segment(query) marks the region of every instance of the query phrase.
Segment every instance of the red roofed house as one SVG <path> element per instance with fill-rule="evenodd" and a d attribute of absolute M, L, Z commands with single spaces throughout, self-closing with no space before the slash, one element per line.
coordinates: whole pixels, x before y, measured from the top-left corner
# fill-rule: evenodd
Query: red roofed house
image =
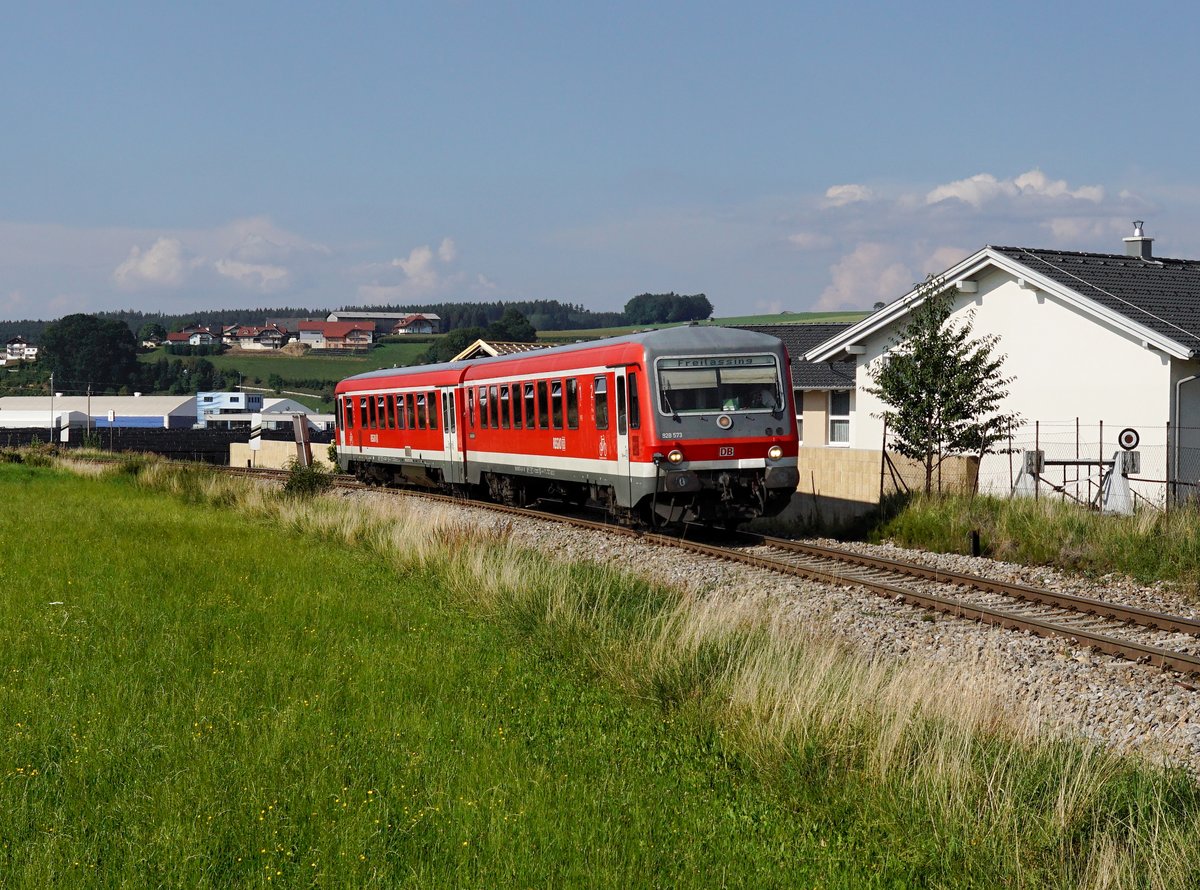
<path fill-rule="evenodd" d="M 433 314 L 411 314 L 396 322 L 392 329 L 392 334 L 431 334 L 438 333 L 440 324 L 440 317 Z"/>
<path fill-rule="evenodd" d="M 273 323 L 262 327 L 252 326 L 239 326 L 233 334 L 233 343 L 240 349 L 257 351 L 278 349 L 285 345 L 288 339 L 288 330 Z"/>
<path fill-rule="evenodd" d="M 338 349 L 367 350 L 374 339 L 374 325 L 369 322 L 340 322 L 306 321 L 299 324 L 299 341 L 315 349 Z"/>

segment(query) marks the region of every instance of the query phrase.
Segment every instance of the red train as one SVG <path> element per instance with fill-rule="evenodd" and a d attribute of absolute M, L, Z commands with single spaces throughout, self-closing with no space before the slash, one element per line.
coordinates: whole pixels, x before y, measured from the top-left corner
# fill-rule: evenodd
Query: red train
<path fill-rule="evenodd" d="M 371 483 L 413 485 L 485 494 L 502 503 L 523 506 L 543 498 L 600 505 L 623 523 L 658 526 L 689 521 L 728 525 L 780 512 L 798 485 L 797 436 L 788 355 L 778 338 L 732 328 L 686 326 L 499 357 L 363 373 L 344 380 L 336 387 L 337 447 L 341 469 Z"/>

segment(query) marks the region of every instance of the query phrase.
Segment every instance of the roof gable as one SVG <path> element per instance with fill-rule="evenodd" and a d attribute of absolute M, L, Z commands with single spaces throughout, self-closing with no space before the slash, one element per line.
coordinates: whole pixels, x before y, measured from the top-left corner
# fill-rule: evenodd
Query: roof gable
<path fill-rule="evenodd" d="M 948 288 L 993 266 L 1061 298 L 1082 312 L 1104 320 L 1176 358 L 1187 359 L 1200 354 L 1200 262 L 1106 254 L 1082 253 L 1031 248 L 987 246 L 938 276 Z M 899 322 L 924 299 L 920 286 L 804 354 L 806 359 L 819 362 L 845 355 L 847 347 Z"/>

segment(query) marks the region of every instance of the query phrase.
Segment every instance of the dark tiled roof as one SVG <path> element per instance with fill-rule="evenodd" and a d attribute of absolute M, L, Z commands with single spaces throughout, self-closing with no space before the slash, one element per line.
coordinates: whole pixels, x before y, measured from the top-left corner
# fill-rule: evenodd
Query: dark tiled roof
<path fill-rule="evenodd" d="M 803 360 L 804 353 L 850 327 L 849 323 L 781 323 L 761 325 L 737 325 L 739 329 L 761 333 L 776 337 L 784 343 L 792 363 L 792 382 L 794 388 L 809 389 L 845 389 L 855 387 L 855 361 L 810 363 Z"/>
<path fill-rule="evenodd" d="M 1194 261 L 1153 257 L 1149 260 L 1118 254 L 1097 254 L 1029 248 L 993 246 L 991 249 L 1141 325 L 1192 350 L 1200 351 L 1200 261 Z"/>

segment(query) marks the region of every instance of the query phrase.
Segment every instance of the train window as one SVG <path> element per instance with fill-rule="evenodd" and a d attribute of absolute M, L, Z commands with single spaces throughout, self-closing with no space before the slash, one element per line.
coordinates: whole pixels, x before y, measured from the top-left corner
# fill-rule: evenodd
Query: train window
<path fill-rule="evenodd" d="M 409 430 L 417 429 L 417 418 L 413 393 L 407 393 L 406 397 L 407 425 Z"/>
<path fill-rule="evenodd" d="M 395 405 L 393 397 L 389 395 L 383 397 L 383 412 L 386 416 L 387 429 L 396 429 Z"/>
<path fill-rule="evenodd" d="M 404 396 L 398 393 L 394 398 L 394 406 L 397 422 L 397 428 L 402 430 L 406 429 L 404 405 Z"/>
<path fill-rule="evenodd" d="M 359 398 L 359 427 L 363 429 L 367 428 L 367 404 L 368 400 L 365 396 Z"/>
<path fill-rule="evenodd" d="M 468 423 L 470 428 L 474 428 L 475 424 L 475 393 L 473 388 L 469 387 L 466 390 L 468 403 L 467 410 Z"/>
<path fill-rule="evenodd" d="M 785 395 L 779 385 L 778 361 L 774 355 L 741 355 L 735 358 L 685 359 L 663 358 L 656 361 L 661 413 L 674 416 L 691 413 L 742 411 L 777 411 L 786 405 Z"/>
<path fill-rule="evenodd" d="M 354 424 L 353 401 L 352 397 L 344 400 L 345 419 L 344 424 L 346 428 L 352 428 Z"/>
<path fill-rule="evenodd" d="M 418 429 L 426 429 L 426 397 L 424 393 L 418 393 L 416 396 L 416 425 Z"/>
<path fill-rule="evenodd" d="M 640 428 L 640 412 L 637 379 L 637 373 L 632 371 L 628 373 L 629 397 L 629 426 L 630 430 L 635 430 Z"/>
<path fill-rule="evenodd" d="M 488 428 L 488 423 L 487 410 L 488 402 L 487 386 L 479 386 L 478 390 L 479 424 L 480 428 Z"/>
<path fill-rule="evenodd" d="M 377 397 L 378 423 L 380 429 L 386 429 L 388 420 L 387 413 L 387 404 L 388 400 L 386 396 L 381 396 Z"/>
<path fill-rule="evenodd" d="M 563 427 L 563 386 L 561 380 L 553 380 L 551 383 L 551 412 L 552 428 L 560 431 Z"/>
<path fill-rule="evenodd" d="M 368 427 L 376 430 L 378 423 L 376 400 L 370 397 L 368 399 Z"/>
<path fill-rule="evenodd" d="M 489 386 L 489 406 L 488 410 L 489 418 L 489 426 L 493 429 L 499 429 L 498 416 L 498 394 L 496 385 Z"/>
<path fill-rule="evenodd" d="M 512 394 L 511 416 L 512 428 L 517 430 L 522 429 L 523 425 L 522 388 L 522 384 L 518 383 L 514 383 L 511 388 Z"/>
<path fill-rule="evenodd" d="M 595 425 L 597 430 L 608 430 L 608 396 L 605 376 L 594 377 L 594 407 Z"/>
<path fill-rule="evenodd" d="M 568 378 L 566 381 L 566 416 L 568 429 L 578 429 L 579 423 L 578 396 L 578 382 L 576 378 Z"/>
<path fill-rule="evenodd" d="M 533 383 L 524 383 L 524 396 L 526 428 L 531 430 L 536 428 L 536 410 L 535 391 Z"/>
<path fill-rule="evenodd" d="M 537 395 L 538 427 L 544 430 L 549 428 L 547 385 L 545 381 L 539 381 L 537 384 Z"/>
<path fill-rule="evenodd" d="M 510 428 L 510 389 L 509 385 L 502 385 L 499 390 L 500 396 L 500 421 L 502 430 Z"/>
<path fill-rule="evenodd" d="M 432 391 L 428 394 L 427 404 L 429 428 L 435 430 L 439 429 L 438 414 L 438 400 L 436 392 Z"/>
<path fill-rule="evenodd" d="M 624 377 L 618 376 L 616 380 L 617 394 L 617 430 L 620 435 L 625 435 L 627 431 L 626 402 L 626 381 Z"/>

